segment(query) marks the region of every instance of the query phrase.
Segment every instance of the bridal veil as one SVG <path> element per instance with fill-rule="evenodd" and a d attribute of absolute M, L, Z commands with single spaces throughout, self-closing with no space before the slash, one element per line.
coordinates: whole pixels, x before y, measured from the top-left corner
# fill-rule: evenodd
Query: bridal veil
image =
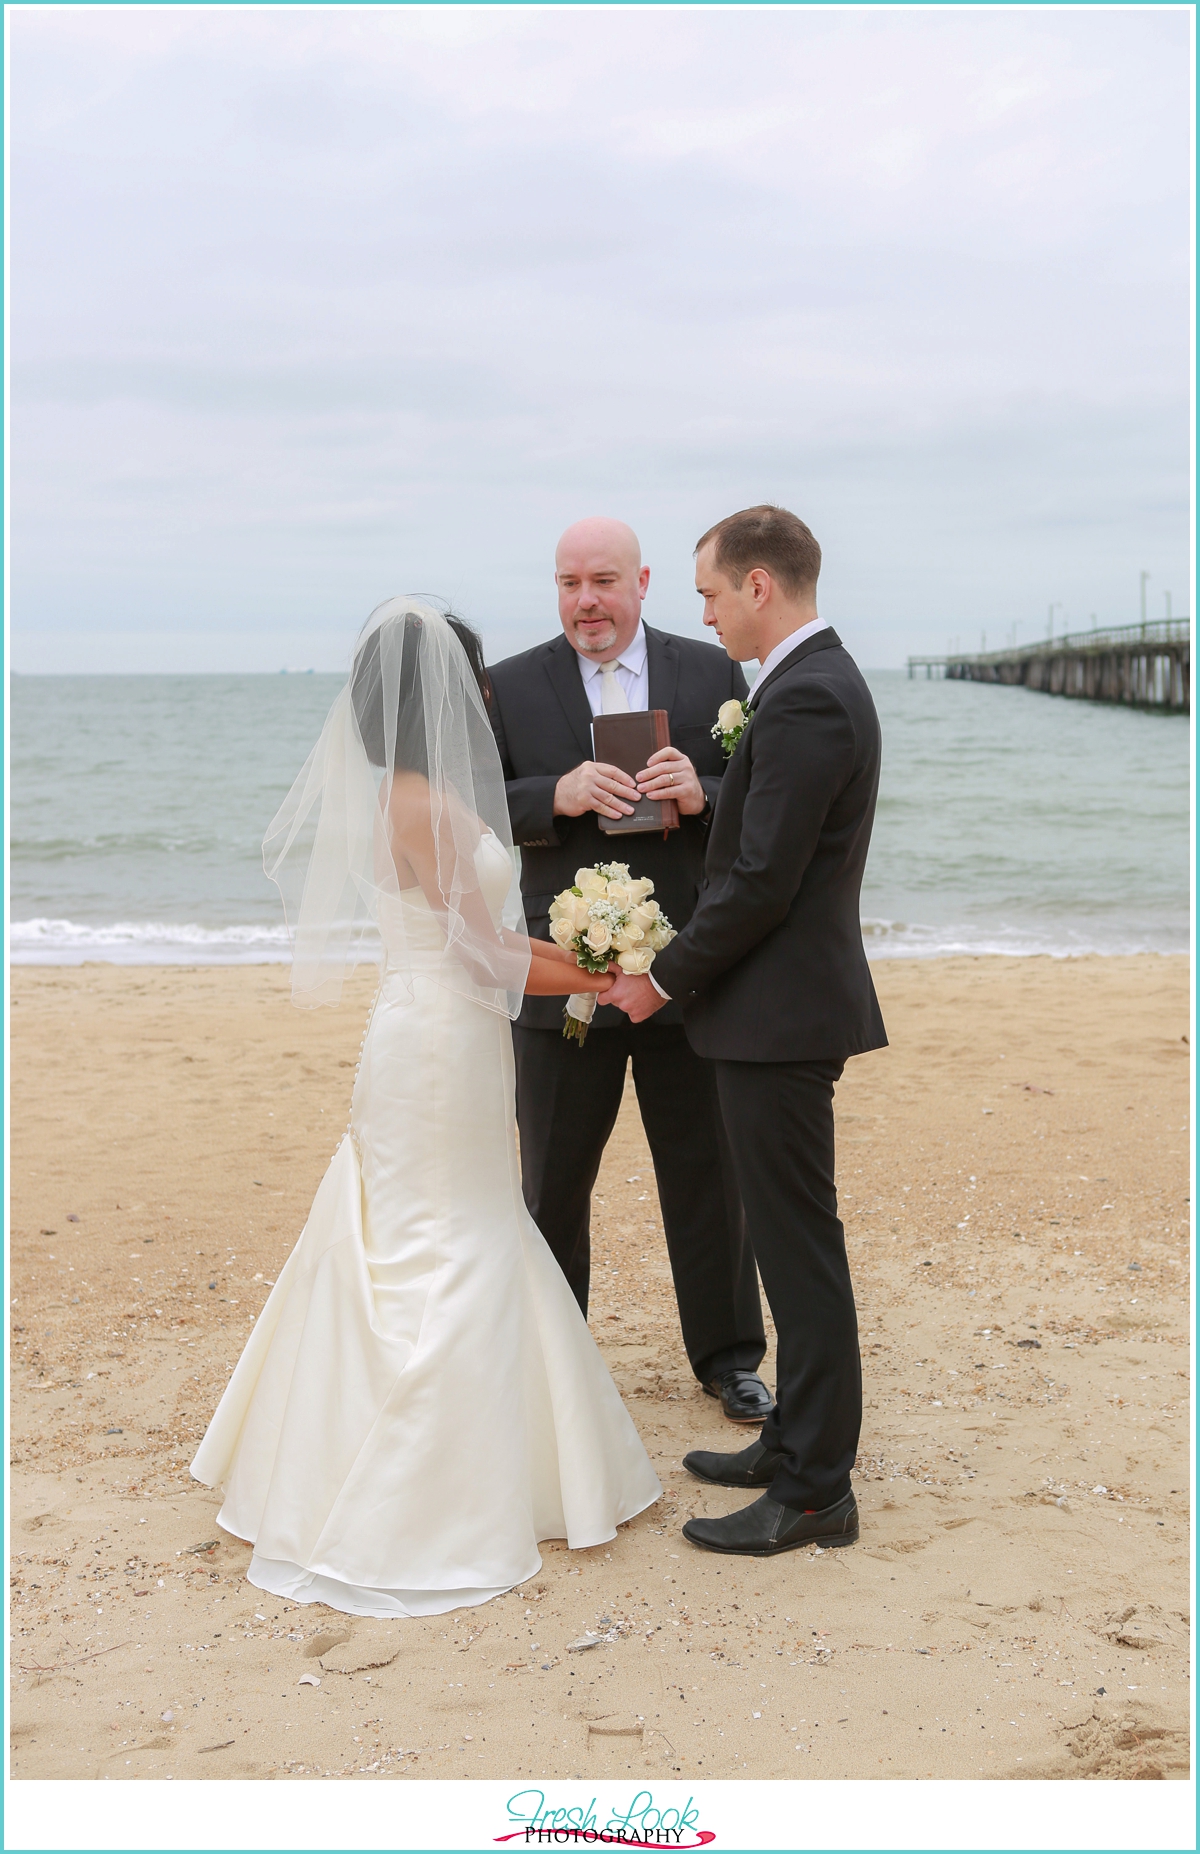
<path fill-rule="evenodd" d="M 439 982 L 512 1019 L 520 1009 L 529 960 L 502 769 L 483 695 L 466 651 L 440 606 L 426 598 L 403 596 L 388 599 L 372 613 L 358 639 L 349 680 L 333 704 L 316 745 L 268 829 L 263 848 L 265 873 L 279 886 L 293 943 L 292 998 L 302 1008 L 339 1002 L 346 969 L 373 954 L 380 908 L 419 886 L 444 934 L 447 956 L 439 966 Z M 514 876 L 498 919 L 480 886 L 481 846 L 489 831 L 513 860 Z M 404 908 L 389 909 L 388 974 L 405 967 Z"/>

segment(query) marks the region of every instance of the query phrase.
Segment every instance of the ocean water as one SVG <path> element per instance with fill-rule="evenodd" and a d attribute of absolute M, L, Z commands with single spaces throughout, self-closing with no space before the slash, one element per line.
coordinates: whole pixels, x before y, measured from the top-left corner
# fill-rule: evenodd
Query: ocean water
<path fill-rule="evenodd" d="M 865 939 L 871 957 L 999 952 L 1060 954 L 1186 951 L 1189 943 L 1189 728 L 1186 719 L 1066 701 L 1024 690 L 907 678 L 902 671 L 869 674 L 884 733 L 884 773 L 862 907 Z M 341 682 L 335 675 L 13 678 L 11 685 L 11 779 L 10 950 L 14 962 L 241 963 L 288 958 L 278 893 L 261 872 L 261 836 L 315 739 Z"/>

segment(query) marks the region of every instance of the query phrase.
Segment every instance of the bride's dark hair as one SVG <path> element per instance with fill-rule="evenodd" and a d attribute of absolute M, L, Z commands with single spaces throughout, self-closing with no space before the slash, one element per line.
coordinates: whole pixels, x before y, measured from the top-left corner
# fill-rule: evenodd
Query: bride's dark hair
<path fill-rule="evenodd" d="M 428 772 L 420 689 L 417 628 L 422 621 L 414 616 L 407 621 L 401 663 L 397 723 L 394 751 L 394 770 Z M 363 744 L 371 764 L 383 767 L 387 757 L 380 666 L 380 628 L 375 629 L 357 652 L 351 674 L 351 699 Z M 458 639 L 482 694 L 485 705 L 490 709 L 491 691 L 480 634 L 463 619 L 447 610 L 444 614 L 447 625 Z"/>

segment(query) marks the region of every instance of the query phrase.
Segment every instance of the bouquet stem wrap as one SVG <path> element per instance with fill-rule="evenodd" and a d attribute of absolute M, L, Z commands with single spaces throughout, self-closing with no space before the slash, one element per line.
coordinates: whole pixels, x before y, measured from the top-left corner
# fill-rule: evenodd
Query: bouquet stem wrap
<path fill-rule="evenodd" d="M 564 1036 L 576 1040 L 582 1045 L 586 1039 L 587 1031 L 592 1021 L 597 1003 L 597 994 L 593 993 L 570 994 L 564 1008 Z"/>

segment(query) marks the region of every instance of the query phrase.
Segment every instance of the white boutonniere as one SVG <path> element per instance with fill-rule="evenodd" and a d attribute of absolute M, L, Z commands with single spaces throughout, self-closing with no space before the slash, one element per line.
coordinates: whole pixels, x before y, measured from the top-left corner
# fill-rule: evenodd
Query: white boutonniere
<path fill-rule="evenodd" d="M 726 758 L 733 754 L 750 720 L 751 712 L 747 702 L 743 700 L 733 699 L 721 704 L 716 722 L 711 729 L 712 737 L 721 741 Z"/>

